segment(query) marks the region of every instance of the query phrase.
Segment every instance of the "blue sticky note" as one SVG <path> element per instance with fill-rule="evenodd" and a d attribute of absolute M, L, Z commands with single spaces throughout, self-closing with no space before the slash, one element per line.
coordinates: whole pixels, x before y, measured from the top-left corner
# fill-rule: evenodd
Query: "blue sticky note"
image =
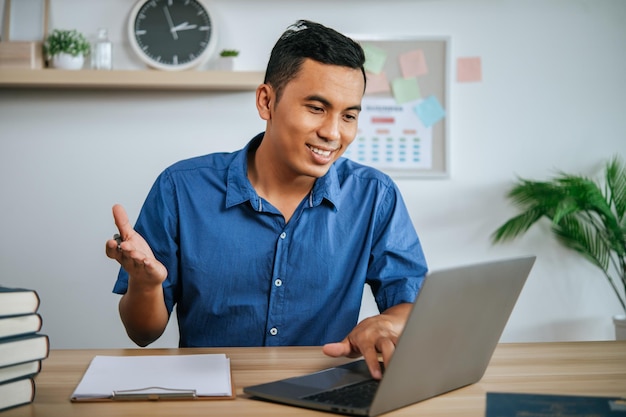
<path fill-rule="evenodd" d="M 374 74 L 378 74 L 382 72 L 384 66 L 387 58 L 386 52 L 382 49 L 378 47 L 371 45 L 367 44 L 363 44 L 362 47 L 365 55 L 365 59 L 364 68 L 365 70 Z"/>
<path fill-rule="evenodd" d="M 407 79 L 403 78 L 398 78 L 393 80 L 392 85 L 392 91 L 395 99 L 398 104 L 402 104 L 419 99 L 421 95 L 420 89 L 416 78 L 411 78 Z"/>
<path fill-rule="evenodd" d="M 430 96 L 424 100 L 417 105 L 414 109 L 420 119 L 425 127 L 430 127 L 445 117 L 445 111 L 435 96 Z"/>

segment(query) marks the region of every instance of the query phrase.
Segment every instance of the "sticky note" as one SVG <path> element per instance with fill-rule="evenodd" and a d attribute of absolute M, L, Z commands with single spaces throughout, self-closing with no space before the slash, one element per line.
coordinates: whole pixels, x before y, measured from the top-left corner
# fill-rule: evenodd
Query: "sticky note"
<path fill-rule="evenodd" d="M 482 81 L 482 72 L 481 57 L 461 57 L 457 59 L 457 82 L 478 82 Z"/>
<path fill-rule="evenodd" d="M 410 51 L 399 56 L 399 63 L 402 75 L 404 78 L 417 77 L 422 76 L 428 74 L 428 69 L 424 53 L 420 48 L 416 50 Z"/>
<path fill-rule="evenodd" d="M 393 95 L 397 103 L 401 104 L 419 99 L 421 95 L 418 83 L 416 78 L 411 78 L 407 79 L 403 78 L 395 78 L 392 83 L 392 89 Z"/>
<path fill-rule="evenodd" d="M 379 93 L 383 93 L 390 92 L 390 87 L 389 82 L 387 76 L 385 72 L 381 72 L 380 74 L 374 74 L 367 71 L 366 76 L 367 81 L 365 93 L 368 94 Z"/>
<path fill-rule="evenodd" d="M 420 119 L 425 127 L 430 127 L 445 117 L 445 111 L 435 96 L 430 96 L 418 104 L 414 109 Z"/>
<path fill-rule="evenodd" d="M 387 57 L 386 52 L 382 49 L 378 47 L 371 45 L 367 44 L 363 44 L 362 47 L 364 51 L 366 60 L 364 66 L 365 70 L 374 74 L 378 74 L 382 71 L 386 61 Z"/>

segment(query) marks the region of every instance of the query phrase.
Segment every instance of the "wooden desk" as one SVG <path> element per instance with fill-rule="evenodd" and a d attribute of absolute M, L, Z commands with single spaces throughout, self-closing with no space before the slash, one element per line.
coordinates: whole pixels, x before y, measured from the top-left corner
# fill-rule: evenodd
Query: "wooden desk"
<path fill-rule="evenodd" d="M 244 386 L 301 374 L 348 361 L 324 357 L 319 347 L 282 347 L 276 348 L 177 349 L 53 350 L 43 364 L 43 371 L 36 379 L 37 395 L 34 403 L 1 413 L 1 417 L 28 416 L 90 417 L 115 416 L 261 416 L 332 415 L 324 413 L 250 399 L 242 390 Z M 498 346 L 486 373 L 480 382 L 393 412 L 389 416 L 440 416 L 485 417 L 485 393 L 489 391 L 620 396 L 626 396 L 626 342 L 606 342 L 503 344 Z M 212 353 L 223 352 L 229 354 L 237 395 L 237 400 L 79 403 L 70 403 L 69 398 L 94 355 L 131 355 Z"/>

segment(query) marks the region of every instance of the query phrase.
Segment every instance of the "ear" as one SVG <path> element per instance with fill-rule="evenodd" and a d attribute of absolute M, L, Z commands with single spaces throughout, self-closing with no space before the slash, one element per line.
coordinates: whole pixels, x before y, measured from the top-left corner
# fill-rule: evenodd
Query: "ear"
<path fill-rule="evenodd" d="M 275 98 L 274 91 L 272 87 L 268 84 L 261 84 L 256 91 L 256 104 L 258 112 L 261 118 L 262 119 L 267 121 L 271 119 L 271 111 Z"/>

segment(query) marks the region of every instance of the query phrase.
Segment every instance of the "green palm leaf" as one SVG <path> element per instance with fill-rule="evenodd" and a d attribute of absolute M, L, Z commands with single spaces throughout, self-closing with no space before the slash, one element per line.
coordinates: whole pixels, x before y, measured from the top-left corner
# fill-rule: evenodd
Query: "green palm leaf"
<path fill-rule="evenodd" d="M 609 164 L 607 170 L 606 180 L 609 190 L 611 198 L 615 207 L 615 212 L 618 218 L 622 221 L 624 220 L 626 212 L 626 164 L 621 164 L 619 159 L 616 156 Z"/>
<path fill-rule="evenodd" d="M 578 252 L 595 265 L 603 270 L 609 268 L 609 261 L 610 249 L 607 245 L 598 235 L 595 228 L 585 223 L 573 216 L 567 216 L 557 225 L 553 229 L 558 238 L 565 246 Z"/>
<path fill-rule="evenodd" d="M 532 181 L 520 178 L 506 195 L 521 212 L 504 223 L 492 235 L 492 242 L 496 243 L 511 240 L 522 235 L 543 217 L 550 221 L 552 230 L 560 243 L 577 252 L 594 265 L 601 269 L 612 287 L 622 306 L 626 312 L 626 296 L 621 294 L 626 291 L 626 165 L 616 156 L 605 165 L 604 188 L 590 178 L 562 173 L 549 181 Z M 622 291 L 617 288 L 616 281 L 621 283 Z"/>

